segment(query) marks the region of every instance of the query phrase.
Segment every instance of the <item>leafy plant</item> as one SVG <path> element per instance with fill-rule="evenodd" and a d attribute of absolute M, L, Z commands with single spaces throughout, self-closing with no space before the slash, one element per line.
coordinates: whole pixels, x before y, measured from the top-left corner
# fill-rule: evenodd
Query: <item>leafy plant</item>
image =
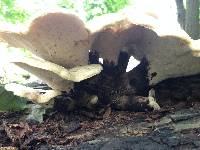
<path fill-rule="evenodd" d="M 0 112 L 5 111 L 10 111 L 25 110 L 23 109 L 27 108 L 27 100 L 26 100 L 23 98 L 16 96 L 11 92 L 6 90 L 5 89 L 3 86 L 0 86 Z"/>
<path fill-rule="evenodd" d="M 59 0 L 58 6 L 69 9 L 74 9 L 75 8 L 75 4 L 74 4 L 73 0 L 61 0 L 60 2 Z"/>
<path fill-rule="evenodd" d="M 112 13 L 116 12 L 121 9 L 128 5 L 130 0 L 83 0 L 83 8 L 85 11 L 87 15 L 86 18 L 88 20 L 90 20 L 96 16 L 99 16 L 103 14 Z M 58 4 L 58 5 L 64 8 L 77 10 L 76 9 L 75 6 L 75 2 L 72 0 L 61 0 Z"/>
<path fill-rule="evenodd" d="M 95 17 L 95 16 L 99 16 L 103 14 L 112 13 L 116 12 L 121 9 L 125 7 L 125 6 L 129 4 L 129 0 L 99 0 L 101 1 L 97 0 L 85 0 L 84 3 L 84 8 L 87 13 L 87 20 L 89 20 Z"/>
<path fill-rule="evenodd" d="M 0 0 L 0 16 L 2 20 L 5 20 L 12 23 L 23 22 L 24 22 L 29 15 L 28 14 L 28 13 L 23 10 L 20 9 L 15 6 L 15 0 Z"/>
<path fill-rule="evenodd" d="M 121 9 L 125 7 L 125 6 L 129 4 L 129 0 L 104 0 L 104 3 L 107 9 L 107 13 L 111 13 L 116 12 Z"/>

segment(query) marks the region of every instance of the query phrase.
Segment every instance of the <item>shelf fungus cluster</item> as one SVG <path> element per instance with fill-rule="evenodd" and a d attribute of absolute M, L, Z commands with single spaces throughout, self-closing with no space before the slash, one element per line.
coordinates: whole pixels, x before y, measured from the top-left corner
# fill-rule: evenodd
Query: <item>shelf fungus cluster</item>
<path fill-rule="evenodd" d="M 33 101 L 40 103 L 47 103 L 50 99 L 63 93 L 63 92 L 72 93 L 73 97 L 81 97 L 78 101 L 85 98 L 88 102 L 80 102 L 80 104 L 90 103 L 90 108 L 97 103 L 109 105 L 112 100 L 112 105 L 120 109 L 131 108 L 134 102 L 139 99 L 136 104 L 148 101 L 150 106 L 155 109 L 159 109 L 159 105 L 152 99 L 152 94 L 148 95 L 150 88 L 167 79 L 176 77 L 194 75 L 200 73 L 200 41 L 191 39 L 180 27 L 177 23 L 169 23 L 167 26 L 160 21 L 158 17 L 146 14 L 139 14 L 135 15 L 123 13 L 109 14 L 98 17 L 86 23 L 74 14 L 59 12 L 53 12 L 40 15 L 33 20 L 25 32 L 17 32 L 7 31 L 3 29 L 0 30 L 0 41 L 6 43 L 11 47 L 25 48 L 33 53 L 36 57 L 13 58 L 11 62 L 37 76 L 51 87 L 54 93 L 43 100 L 42 98 L 33 98 Z M 130 55 L 141 61 L 139 65 L 130 72 L 126 73 L 126 69 Z M 97 61 L 100 57 L 104 60 L 103 66 Z M 147 100 L 139 96 L 147 96 Z M 68 98 L 66 101 L 74 101 Z M 69 105 L 76 105 L 74 102 Z M 78 90 L 79 94 L 74 93 Z"/>

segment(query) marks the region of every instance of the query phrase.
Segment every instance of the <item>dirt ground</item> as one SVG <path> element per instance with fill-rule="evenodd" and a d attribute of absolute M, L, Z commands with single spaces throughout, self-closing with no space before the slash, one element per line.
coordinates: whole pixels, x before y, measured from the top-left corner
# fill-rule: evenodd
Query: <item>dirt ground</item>
<path fill-rule="evenodd" d="M 137 112 L 117 111 L 113 111 L 102 119 L 92 119 L 84 114 L 83 112 L 79 111 L 72 112 L 67 114 L 63 114 L 56 112 L 46 115 L 43 123 L 24 122 L 23 117 L 23 112 L 4 113 L 0 113 L 1 118 L 0 125 L 0 147 L 8 148 L 31 149 L 200 149 L 200 103 L 198 102 L 187 103 L 183 102 L 180 102 L 172 106 L 167 105 L 158 112 Z"/>

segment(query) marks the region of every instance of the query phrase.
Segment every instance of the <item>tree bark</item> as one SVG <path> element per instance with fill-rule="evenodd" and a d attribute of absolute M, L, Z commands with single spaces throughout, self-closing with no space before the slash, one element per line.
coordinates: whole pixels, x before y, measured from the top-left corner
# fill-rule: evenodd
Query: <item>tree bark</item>
<path fill-rule="evenodd" d="M 185 15 L 186 11 L 184 7 L 183 0 L 176 0 L 177 10 L 177 15 L 178 21 L 180 25 L 182 28 L 183 29 L 185 29 Z"/>
<path fill-rule="evenodd" d="M 187 9 L 186 14 L 185 31 L 192 37 L 190 38 L 197 39 L 199 38 L 199 0 L 186 0 L 186 5 Z"/>

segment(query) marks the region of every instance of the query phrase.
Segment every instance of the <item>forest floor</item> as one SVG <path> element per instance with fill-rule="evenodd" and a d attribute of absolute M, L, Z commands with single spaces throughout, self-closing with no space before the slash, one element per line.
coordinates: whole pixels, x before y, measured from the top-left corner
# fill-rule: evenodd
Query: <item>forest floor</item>
<path fill-rule="evenodd" d="M 157 111 L 151 111 L 148 109 L 142 109 L 143 112 L 125 111 L 119 111 L 113 110 L 106 102 L 103 116 L 97 117 L 94 111 L 87 112 L 82 109 L 77 109 L 73 111 L 68 111 L 60 113 L 58 111 L 63 105 L 63 109 L 67 109 L 65 99 L 63 99 L 64 103 L 60 103 L 55 111 L 45 114 L 42 123 L 38 123 L 33 121 L 25 121 L 26 112 L 14 112 L 0 113 L 0 150 L 28 149 L 33 150 L 46 150 L 50 149 L 59 150 L 83 150 L 111 150 L 109 149 L 121 150 L 125 149 L 132 150 L 167 150 L 172 149 L 181 150 L 200 149 L 200 74 L 188 77 L 181 77 L 172 79 L 168 79 L 160 83 L 154 87 L 157 95 L 158 102 L 161 107 L 161 109 Z M 127 88 L 129 84 L 127 76 L 120 76 L 115 73 L 110 73 L 108 68 L 108 73 L 112 78 L 101 74 L 100 76 L 81 83 L 77 86 L 75 86 L 74 91 L 78 91 L 78 98 L 77 100 L 84 101 L 84 91 L 89 92 L 98 96 L 99 100 L 103 102 L 109 99 L 112 103 L 115 99 L 114 104 L 123 103 L 128 104 L 129 108 L 133 106 L 140 106 L 133 102 L 129 105 L 130 102 L 137 100 L 132 91 Z M 142 84 L 141 82 L 133 86 L 139 88 Z M 128 101 L 132 95 L 133 97 L 132 101 Z M 145 79 L 141 79 L 137 81 L 143 81 Z M 81 95 L 79 91 L 83 91 Z M 147 101 L 143 101 L 145 105 Z M 141 101 L 136 101 L 140 104 Z"/>
<path fill-rule="evenodd" d="M 200 102 L 180 102 L 175 104 L 165 104 L 160 111 L 154 112 L 138 112 L 116 111 L 110 112 L 101 119 L 90 118 L 80 111 L 76 111 L 66 114 L 62 114 L 57 112 L 44 116 L 44 122 L 40 123 L 26 122 L 22 120 L 23 112 L 0 113 L 1 120 L 0 123 L 0 149 L 6 148 L 9 149 L 60 149 L 87 149 L 95 150 L 99 149 L 103 150 L 112 149 L 146 149 L 151 150 L 159 149 L 163 150 L 172 149 L 200 149 Z"/>

